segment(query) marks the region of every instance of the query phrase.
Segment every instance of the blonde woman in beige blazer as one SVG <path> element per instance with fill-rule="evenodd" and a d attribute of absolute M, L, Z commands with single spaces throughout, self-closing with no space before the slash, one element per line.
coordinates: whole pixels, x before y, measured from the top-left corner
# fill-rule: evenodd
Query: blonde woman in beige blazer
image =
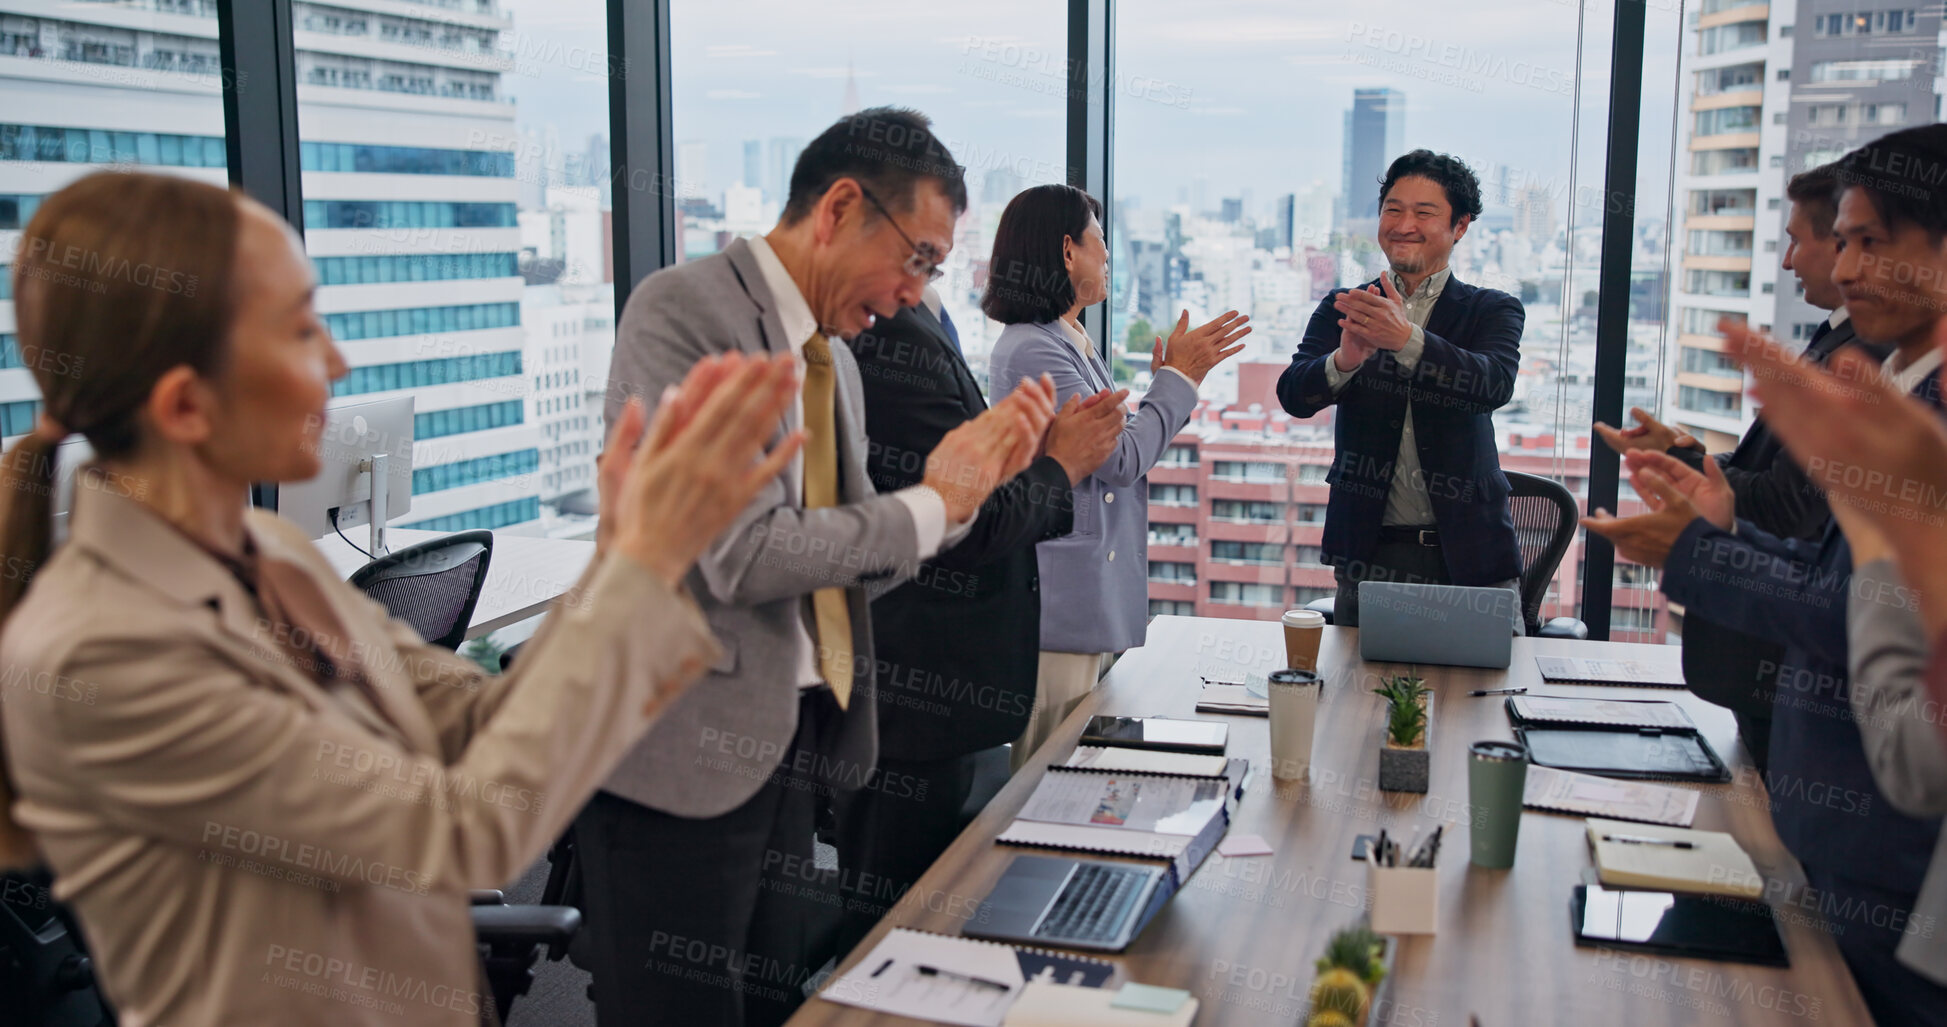
<path fill-rule="evenodd" d="M 467 890 L 504 885 L 538 857 L 658 714 L 721 651 L 679 584 L 700 551 L 796 449 L 795 436 L 762 456 L 797 388 L 789 362 L 710 360 L 665 397 L 652 424 L 635 405 L 620 418 L 601 466 L 603 531 L 590 569 L 547 618 L 520 669 L 501 678 L 423 640 L 342 581 L 299 530 L 246 504 L 249 483 L 313 476 L 326 398 L 346 366 L 310 306 L 313 279 L 296 234 L 262 206 L 214 187 L 158 176 L 98 174 L 49 197 L 25 232 L 14 274 L 20 342 L 46 401 L 43 425 L 1 460 L 0 575 L 0 718 L 12 816 L 0 818 L 0 863 L 45 859 L 56 874 L 55 894 L 78 911 L 104 988 L 126 1027 L 238 1024 L 472 1024 L 491 1017 L 467 912 Z M 88 436 L 99 459 L 79 476 L 67 543 L 48 554 L 52 447 L 71 429 Z"/>

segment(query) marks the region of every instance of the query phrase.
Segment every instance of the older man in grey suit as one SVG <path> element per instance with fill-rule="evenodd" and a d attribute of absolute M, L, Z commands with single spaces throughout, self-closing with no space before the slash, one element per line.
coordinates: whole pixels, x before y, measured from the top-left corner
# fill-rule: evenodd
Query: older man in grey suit
<path fill-rule="evenodd" d="M 724 651 L 724 657 L 633 751 L 576 822 L 598 1018 L 603 1026 L 646 1023 L 724 1024 L 781 1022 L 802 1000 L 804 983 L 832 954 L 837 911 L 820 901 L 835 883 L 831 860 L 817 859 L 813 837 L 830 827 L 832 793 L 865 786 L 878 751 L 867 583 L 885 587 L 914 574 L 922 562 L 962 535 L 989 490 L 1030 462 L 1053 415 L 1052 385 L 1035 385 L 946 436 L 930 456 L 921 485 L 877 496 L 865 472 L 867 448 L 860 380 L 852 354 L 838 342 L 916 302 L 952 244 L 954 221 L 967 205 L 961 170 L 916 112 L 878 108 L 841 120 L 804 148 L 780 224 L 768 234 L 650 276 L 633 292 L 618 327 L 608 406 L 611 416 L 630 394 L 652 402 L 699 358 L 723 351 L 798 355 L 806 371 L 802 401 L 778 434 L 804 427 L 805 450 L 699 561 L 688 583 Z"/>

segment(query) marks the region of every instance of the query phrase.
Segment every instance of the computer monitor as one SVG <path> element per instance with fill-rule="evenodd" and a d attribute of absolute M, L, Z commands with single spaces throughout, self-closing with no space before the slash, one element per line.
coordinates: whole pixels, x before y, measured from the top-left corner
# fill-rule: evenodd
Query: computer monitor
<path fill-rule="evenodd" d="M 329 409 L 319 442 L 320 474 L 305 482 L 280 484 L 277 495 L 277 512 L 316 538 L 361 525 L 369 525 L 372 556 L 384 555 L 384 523 L 408 513 L 411 501 L 414 413 L 412 396 L 334 404 Z M 373 506 L 383 507 L 383 515 L 373 516 Z"/>

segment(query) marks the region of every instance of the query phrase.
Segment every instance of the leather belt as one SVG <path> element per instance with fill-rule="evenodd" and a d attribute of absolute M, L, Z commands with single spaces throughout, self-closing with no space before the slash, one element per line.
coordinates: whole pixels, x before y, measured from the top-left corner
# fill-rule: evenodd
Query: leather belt
<path fill-rule="evenodd" d="M 1381 526 L 1379 533 L 1379 541 L 1386 543 L 1406 542 L 1428 547 L 1440 547 L 1438 531 L 1434 528 L 1427 528 L 1407 526 Z"/>

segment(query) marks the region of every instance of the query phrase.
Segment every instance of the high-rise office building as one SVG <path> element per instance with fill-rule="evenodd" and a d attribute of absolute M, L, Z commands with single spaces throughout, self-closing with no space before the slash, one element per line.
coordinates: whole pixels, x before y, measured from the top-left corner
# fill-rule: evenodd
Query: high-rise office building
<path fill-rule="evenodd" d="M 1513 204 L 1514 210 L 1512 230 L 1527 239 L 1538 249 L 1549 245 L 1554 239 L 1558 225 L 1555 218 L 1553 200 L 1547 188 L 1537 184 L 1530 184 L 1521 189 Z"/>
<path fill-rule="evenodd" d="M 712 191 L 709 187 L 711 183 L 707 142 L 700 140 L 677 142 L 674 166 L 677 199 L 682 200 L 704 198 Z"/>
<path fill-rule="evenodd" d="M 1935 67 L 1943 30 L 1942 7 L 1938 4 L 1886 10 L 1860 10 L 1853 0 L 1799 0 L 1789 68 L 1794 90 L 1786 121 L 1785 168 L 1791 174 L 1827 163 L 1859 145 L 1900 128 L 1936 121 L 1941 69 Z M 1779 337 L 1803 341 L 1827 314 L 1805 303 L 1796 283 L 1787 276 L 1779 279 L 1771 322 Z M 1784 203 L 1776 217 L 1780 233 L 1790 205 Z"/>
<path fill-rule="evenodd" d="M 766 176 L 763 186 L 766 197 L 782 208 L 788 196 L 791 175 L 797 160 L 806 142 L 803 138 L 774 137 L 768 141 L 768 157 L 765 168 Z"/>
<path fill-rule="evenodd" d="M 1296 212 L 1296 194 L 1284 194 L 1278 198 L 1273 228 L 1275 245 L 1282 248 L 1290 248 L 1293 242 Z"/>
<path fill-rule="evenodd" d="M 1380 181 L 1389 163 L 1404 152 L 1405 97 L 1403 92 L 1389 88 L 1364 88 L 1355 90 L 1353 104 L 1344 117 L 1344 145 L 1342 157 L 1344 202 L 1341 229 L 1352 236 L 1371 236 L 1376 229 Z"/>
<path fill-rule="evenodd" d="M 607 135 L 600 133 L 590 134 L 582 159 L 580 179 L 572 184 L 596 187 L 602 207 L 607 208 L 612 205 L 612 154 Z"/>
<path fill-rule="evenodd" d="M 414 500 L 402 526 L 538 529 L 542 501 L 532 477 L 538 465 L 538 436 L 524 409 L 526 331 L 523 325 L 515 113 L 501 78 L 514 64 L 498 45 L 512 21 L 493 0 L 446 3 L 347 0 L 329 6 L 300 2 L 293 8 L 306 243 L 320 277 L 316 305 L 353 369 L 333 388 L 336 396 L 412 395 L 415 400 Z M 0 87 L 13 102 L 0 133 L 0 193 L 13 200 L 13 218 L 0 228 L 18 228 L 42 195 L 103 166 L 137 167 L 225 182 L 216 10 L 213 0 L 141 0 L 136 3 L 53 5 L 35 0 L 0 0 Z M 0 376 L 0 433 L 26 430 L 11 407 L 34 396 L 32 380 L 15 360 Z M 537 174 L 544 185 L 561 172 L 560 147 L 543 144 Z M 12 331 L 11 302 L 0 304 L 0 328 Z"/>
<path fill-rule="evenodd" d="M 761 189 L 763 184 L 763 146 L 759 140 L 745 140 L 742 145 L 743 161 L 742 184 L 749 188 Z"/>
<path fill-rule="evenodd" d="M 1713 0 L 1685 38 L 1691 72 L 1684 77 L 1678 117 L 1682 139 L 1674 188 L 1680 212 L 1680 259 L 1671 314 L 1677 350 L 1671 364 L 1674 387 L 1667 392 L 1666 416 L 1717 450 L 1732 446 L 1751 418 L 1743 403 L 1743 375 L 1722 353 L 1715 325 L 1727 316 L 1770 327 L 1770 296 L 1780 279 L 1777 264 L 1783 222 L 1774 217 L 1759 221 L 1758 211 L 1780 211 L 1786 173 L 1784 113 L 1791 107 L 1793 83 L 1789 80 L 1791 40 L 1777 28 L 1792 23 L 1791 7 L 1736 4 Z"/>
<path fill-rule="evenodd" d="M 1804 344 L 1826 314 L 1803 302 L 1793 275 L 1779 267 L 1790 203 L 1783 190 L 1789 177 L 1900 127 L 1934 122 L 1942 89 L 1939 61 L 1943 25 L 1939 6 L 1861 11 L 1852 0 L 1806 0 L 1771 7 L 1734 0 L 1707 0 L 1687 36 L 1685 59 L 1693 69 L 1682 84 L 1680 131 L 1683 135 L 1675 186 L 1682 227 L 1673 240 L 1681 255 L 1669 314 L 1677 344 L 1664 416 L 1717 449 L 1730 447 L 1756 416 L 1744 397 L 1744 374 L 1723 352 L 1715 325 L 1724 316 L 1751 322 L 1789 344 Z"/>

